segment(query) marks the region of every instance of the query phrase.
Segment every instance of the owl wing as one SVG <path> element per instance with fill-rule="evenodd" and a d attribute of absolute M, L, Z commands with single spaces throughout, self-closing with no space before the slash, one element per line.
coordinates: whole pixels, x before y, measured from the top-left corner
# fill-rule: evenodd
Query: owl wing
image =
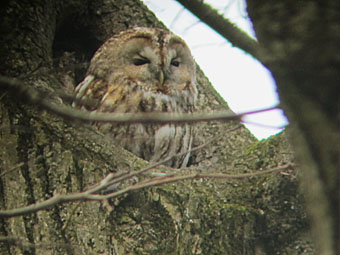
<path fill-rule="evenodd" d="M 143 97 L 141 92 L 137 90 L 138 84 L 131 81 L 127 81 L 126 79 L 118 80 L 118 82 L 110 83 L 102 79 L 96 78 L 94 75 L 88 74 L 82 82 L 78 84 L 75 90 L 75 99 L 72 106 L 89 111 L 100 112 L 114 112 L 125 113 L 129 112 L 131 113 L 141 111 L 142 105 L 142 99 Z"/>
<path fill-rule="evenodd" d="M 98 109 L 104 96 L 107 91 L 107 86 L 108 88 L 107 82 L 101 79 L 96 78 L 94 75 L 89 74 L 85 78 L 81 83 L 79 83 L 75 89 L 75 99 L 72 105 L 74 107 L 75 107 L 88 110 L 88 111 L 92 111 Z"/>

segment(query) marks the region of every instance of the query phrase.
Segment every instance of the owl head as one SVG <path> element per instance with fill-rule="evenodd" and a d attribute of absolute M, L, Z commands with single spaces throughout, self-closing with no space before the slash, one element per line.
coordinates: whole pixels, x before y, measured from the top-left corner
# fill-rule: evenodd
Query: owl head
<path fill-rule="evenodd" d="M 105 80 L 109 84 L 120 84 L 124 83 L 127 87 L 130 84 L 138 84 L 138 88 L 142 90 L 162 95 L 173 96 L 183 93 L 190 97 L 193 102 L 196 95 L 195 74 L 195 63 L 189 49 L 185 43 L 181 38 L 166 30 L 154 28 L 143 28 L 140 27 L 124 31 L 105 42 L 102 46 L 95 54 L 90 64 L 89 73 L 99 79 Z"/>

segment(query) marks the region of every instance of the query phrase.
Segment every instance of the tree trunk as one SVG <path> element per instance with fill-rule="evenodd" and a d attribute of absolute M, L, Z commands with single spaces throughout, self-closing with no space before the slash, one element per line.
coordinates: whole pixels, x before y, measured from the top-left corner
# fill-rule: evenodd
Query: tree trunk
<path fill-rule="evenodd" d="M 298 162 L 301 167 L 301 174 L 302 190 L 305 195 L 310 213 L 313 230 L 319 254 L 340 254 L 340 131 L 339 127 L 340 93 L 339 85 L 340 79 L 340 63 L 339 59 L 340 51 L 340 26 L 339 22 L 340 12 L 340 3 L 336 1 L 280 1 L 276 3 L 248 0 L 248 10 L 254 25 L 260 45 L 266 50 L 266 59 L 264 63 L 271 71 L 276 81 L 282 104 L 291 123 L 290 136 L 296 152 Z"/>
<path fill-rule="evenodd" d="M 0 254 L 303 254 L 313 254 L 312 246 L 309 241 L 308 228 L 301 197 L 298 192 L 295 171 L 291 169 L 283 173 L 249 177 L 241 180 L 221 179 L 198 179 L 131 191 L 119 197 L 99 202 L 85 201 L 59 203 L 46 209 L 16 217 L 0 217 Z M 139 170 L 149 164 L 117 146 L 111 141 L 90 126 L 75 120 L 63 119 L 37 106 L 27 104 L 25 99 L 2 89 L 0 102 L 1 132 L 0 199 L 1 213 L 11 209 L 23 207 L 41 202 L 60 194 L 70 194 L 86 190 L 110 173 Z M 77 83 L 83 79 L 90 59 L 95 51 L 106 39 L 122 30 L 136 26 L 162 27 L 161 23 L 138 0 L 82 1 L 76 0 L 42 1 L 26 1 L 10 0 L 2 3 L 0 29 L 1 36 L 0 69 L 1 75 L 18 78 L 24 86 L 54 93 L 51 102 L 61 105 L 69 103 L 62 100 L 57 92 L 63 91 L 70 94 Z M 198 173 L 207 169 L 212 172 L 240 174 L 269 169 L 292 160 L 293 156 L 283 133 L 266 141 L 258 142 L 244 127 L 231 132 L 240 122 L 235 121 L 223 123 L 212 122 L 195 124 L 196 133 L 194 147 L 203 144 L 212 137 L 218 139 L 192 154 L 189 168 L 177 170 L 159 166 L 151 172 Z M 198 109 L 203 112 L 223 111 L 229 108 L 199 70 L 197 80 L 199 91 Z M 131 185 L 133 180 L 124 185 Z M 152 178 L 148 175 L 141 178 Z"/>

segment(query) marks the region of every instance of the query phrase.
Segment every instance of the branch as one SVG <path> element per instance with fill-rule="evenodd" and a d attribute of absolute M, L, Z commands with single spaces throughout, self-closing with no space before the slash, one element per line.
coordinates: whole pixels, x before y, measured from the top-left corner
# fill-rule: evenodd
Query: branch
<path fill-rule="evenodd" d="M 163 160 L 153 164 L 149 166 L 138 171 L 129 173 L 130 172 L 125 173 L 118 177 L 114 180 L 110 182 L 108 186 L 114 185 L 122 182 L 125 180 L 130 179 L 136 176 L 139 176 L 152 169 L 154 169 L 159 166 L 163 165 L 175 157 L 179 157 L 187 154 L 188 153 L 192 153 L 201 149 L 205 147 L 209 144 L 218 139 L 220 138 L 216 137 L 209 140 L 203 144 L 184 152 L 169 157 Z M 234 131 L 242 127 L 239 125 L 234 128 L 232 128 L 226 131 L 227 135 Z"/>
<path fill-rule="evenodd" d="M 234 46 L 237 47 L 253 56 L 255 58 L 261 61 L 261 58 L 259 50 L 260 48 L 256 40 L 252 38 L 234 24 L 229 20 L 222 15 L 218 13 L 218 11 L 212 8 L 207 4 L 202 1 L 198 0 L 175 0 L 180 3 L 187 9 L 195 15 L 196 17 L 209 26 L 227 40 Z"/>
<path fill-rule="evenodd" d="M 207 114 L 201 113 L 188 114 L 154 113 L 121 113 L 123 114 L 115 113 L 109 113 L 91 112 L 80 110 L 60 104 L 51 103 L 50 96 L 46 92 L 42 92 L 37 89 L 30 87 L 22 82 L 2 76 L 0 76 L 0 89 L 3 89 L 13 94 L 16 98 L 20 97 L 23 101 L 32 105 L 36 105 L 57 115 L 66 119 L 79 120 L 90 122 L 94 121 L 99 122 L 106 122 L 124 124 L 149 123 L 156 123 L 160 124 L 167 123 L 189 123 L 215 121 L 227 121 L 240 120 L 243 116 L 273 110 L 279 108 L 277 106 L 236 114 L 231 111 L 226 112 L 212 113 Z"/>
<path fill-rule="evenodd" d="M 10 210 L 0 211 L 0 217 L 12 217 L 19 216 L 45 209 L 50 208 L 50 207 L 59 203 L 89 199 L 91 194 L 109 189 L 112 190 L 112 187 L 116 188 L 125 180 L 130 179 L 134 177 L 142 174 L 160 165 L 164 164 L 172 159 L 173 157 L 180 156 L 189 152 L 193 152 L 203 148 L 208 144 L 217 139 L 218 138 L 214 138 L 209 141 L 186 152 L 180 153 L 168 158 L 135 172 L 125 172 L 113 174 L 113 173 L 108 174 L 107 176 L 98 183 L 89 187 L 88 189 L 83 192 L 80 192 L 68 195 L 57 195 L 45 201 L 20 208 Z M 239 124 L 236 128 L 230 129 L 229 133 L 242 127 Z"/>
<path fill-rule="evenodd" d="M 292 167 L 292 164 L 286 164 L 279 167 L 266 170 L 249 173 L 241 174 L 234 174 L 212 173 L 198 173 L 183 175 L 174 175 L 170 176 L 170 175 L 162 177 L 152 179 L 148 181 L 128 186 L 125 188 L 115 192 L 109 194 L 103 195 L 97 194 L 99 195 L 92 195 L 88 197 L 91 200 L 98 200 L 98 201 L 107 199 L 111 199 L 119 196 L 125 193 L 132 191 L 138 190 L 144 188 L 163 185 L 177 182 L 186 180 L 201 179 L 230 179 L 228 180 L 242 179 L 259 176 L 276 172 L 280 172 L 288 169 Z M 1 217 L 1 211 L 0 214 Z"/>
<path fill-rule="evenodd" d="M 99 201 L 114 198 L 131 191 L 138 190 L 144 188 L 156 186 L 187 180 L 207 178 L 222 179 L 242 179 L 283 171 L 288 169 L 295 165 L 291 164 L 286 164 L 279 167 L 266 170 L 242 174 L 233 174 L 211 173 L 196 173 L 184 175 L 168 175 L 163 177 L 153 178 L 153 179 L 128 186 L 120 190 L 103 195 L 94 193 L 104 190 L 110 186 L 110 181 L 114 179 L 116 175 L 111 173 L 107 175 L 104 179 L 92 188 L 86 191 L 65 195 L 57 195 L 45 201 L 35 204 L 20 208 L 9 210 L 0 210 L 0 217 L 14 217 L 36 212 L 50 207 L 59 203 L 86 200 Z"/>
<path fill-rule="evenodd" d="M 76 201 L 88 199 L 91 194 L 102 191 L 105 191 L 105 189 L 111 189 L 112 191 L 112 186 L 117 186 L 125 180 L 130 179 L 134 177 L 142 174 L 150 170 L 155 168 L 160 165 L 164 164 L 172 159 L 173 157 L 180 156 L 189 152 L 191 153 L 200 149 L 201 149 L 218 138 L 214 138 L 209 141 L 186 152 L 180 153 L 168 158 L 135 172 L 131 172 L 117 173 L 116 174 L 110 173 L 103 179 L 98 183 L 89 187 L 88 189 L 83 192 L 76 193 L 68 195 L 57 195 L 45 201 L 20 208 L 9 210 L 0 211 L 0 217 L 12 217 L 19 216 L 45 209 L 62 202 Z M 230 129 L 228 133 L 229 133 L 238 129 L 242 126 L 238 125 L 237 127 Z"/>
<path fill-rule="evenodd" d="M 21 166 L 25 164 L 22 162 L 15 165 L 15 166 L 10 169 L 6 170 L 4 170 L 4 171 L 0 173 L 0 178 L 9 173 L 16 170 L 20 169 Z"/>

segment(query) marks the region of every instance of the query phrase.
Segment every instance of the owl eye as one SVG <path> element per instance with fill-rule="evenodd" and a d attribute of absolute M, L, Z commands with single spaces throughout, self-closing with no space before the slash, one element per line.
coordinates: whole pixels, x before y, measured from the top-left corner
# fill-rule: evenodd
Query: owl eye
<path fill-rule="evenodd" d="M 150 60 L 146 58 L 136 58 L 134 59 L 133 60 L 133 64 L 137 66 L 145 65 L 146 64 L 150 63 Z"/>
<path fill-rule="evenodd" d="M 172 61 L 171 59 L 171 65 L 177 67 L 179 67 L 180 63 L 178 60 L 173 59 Z"/>

